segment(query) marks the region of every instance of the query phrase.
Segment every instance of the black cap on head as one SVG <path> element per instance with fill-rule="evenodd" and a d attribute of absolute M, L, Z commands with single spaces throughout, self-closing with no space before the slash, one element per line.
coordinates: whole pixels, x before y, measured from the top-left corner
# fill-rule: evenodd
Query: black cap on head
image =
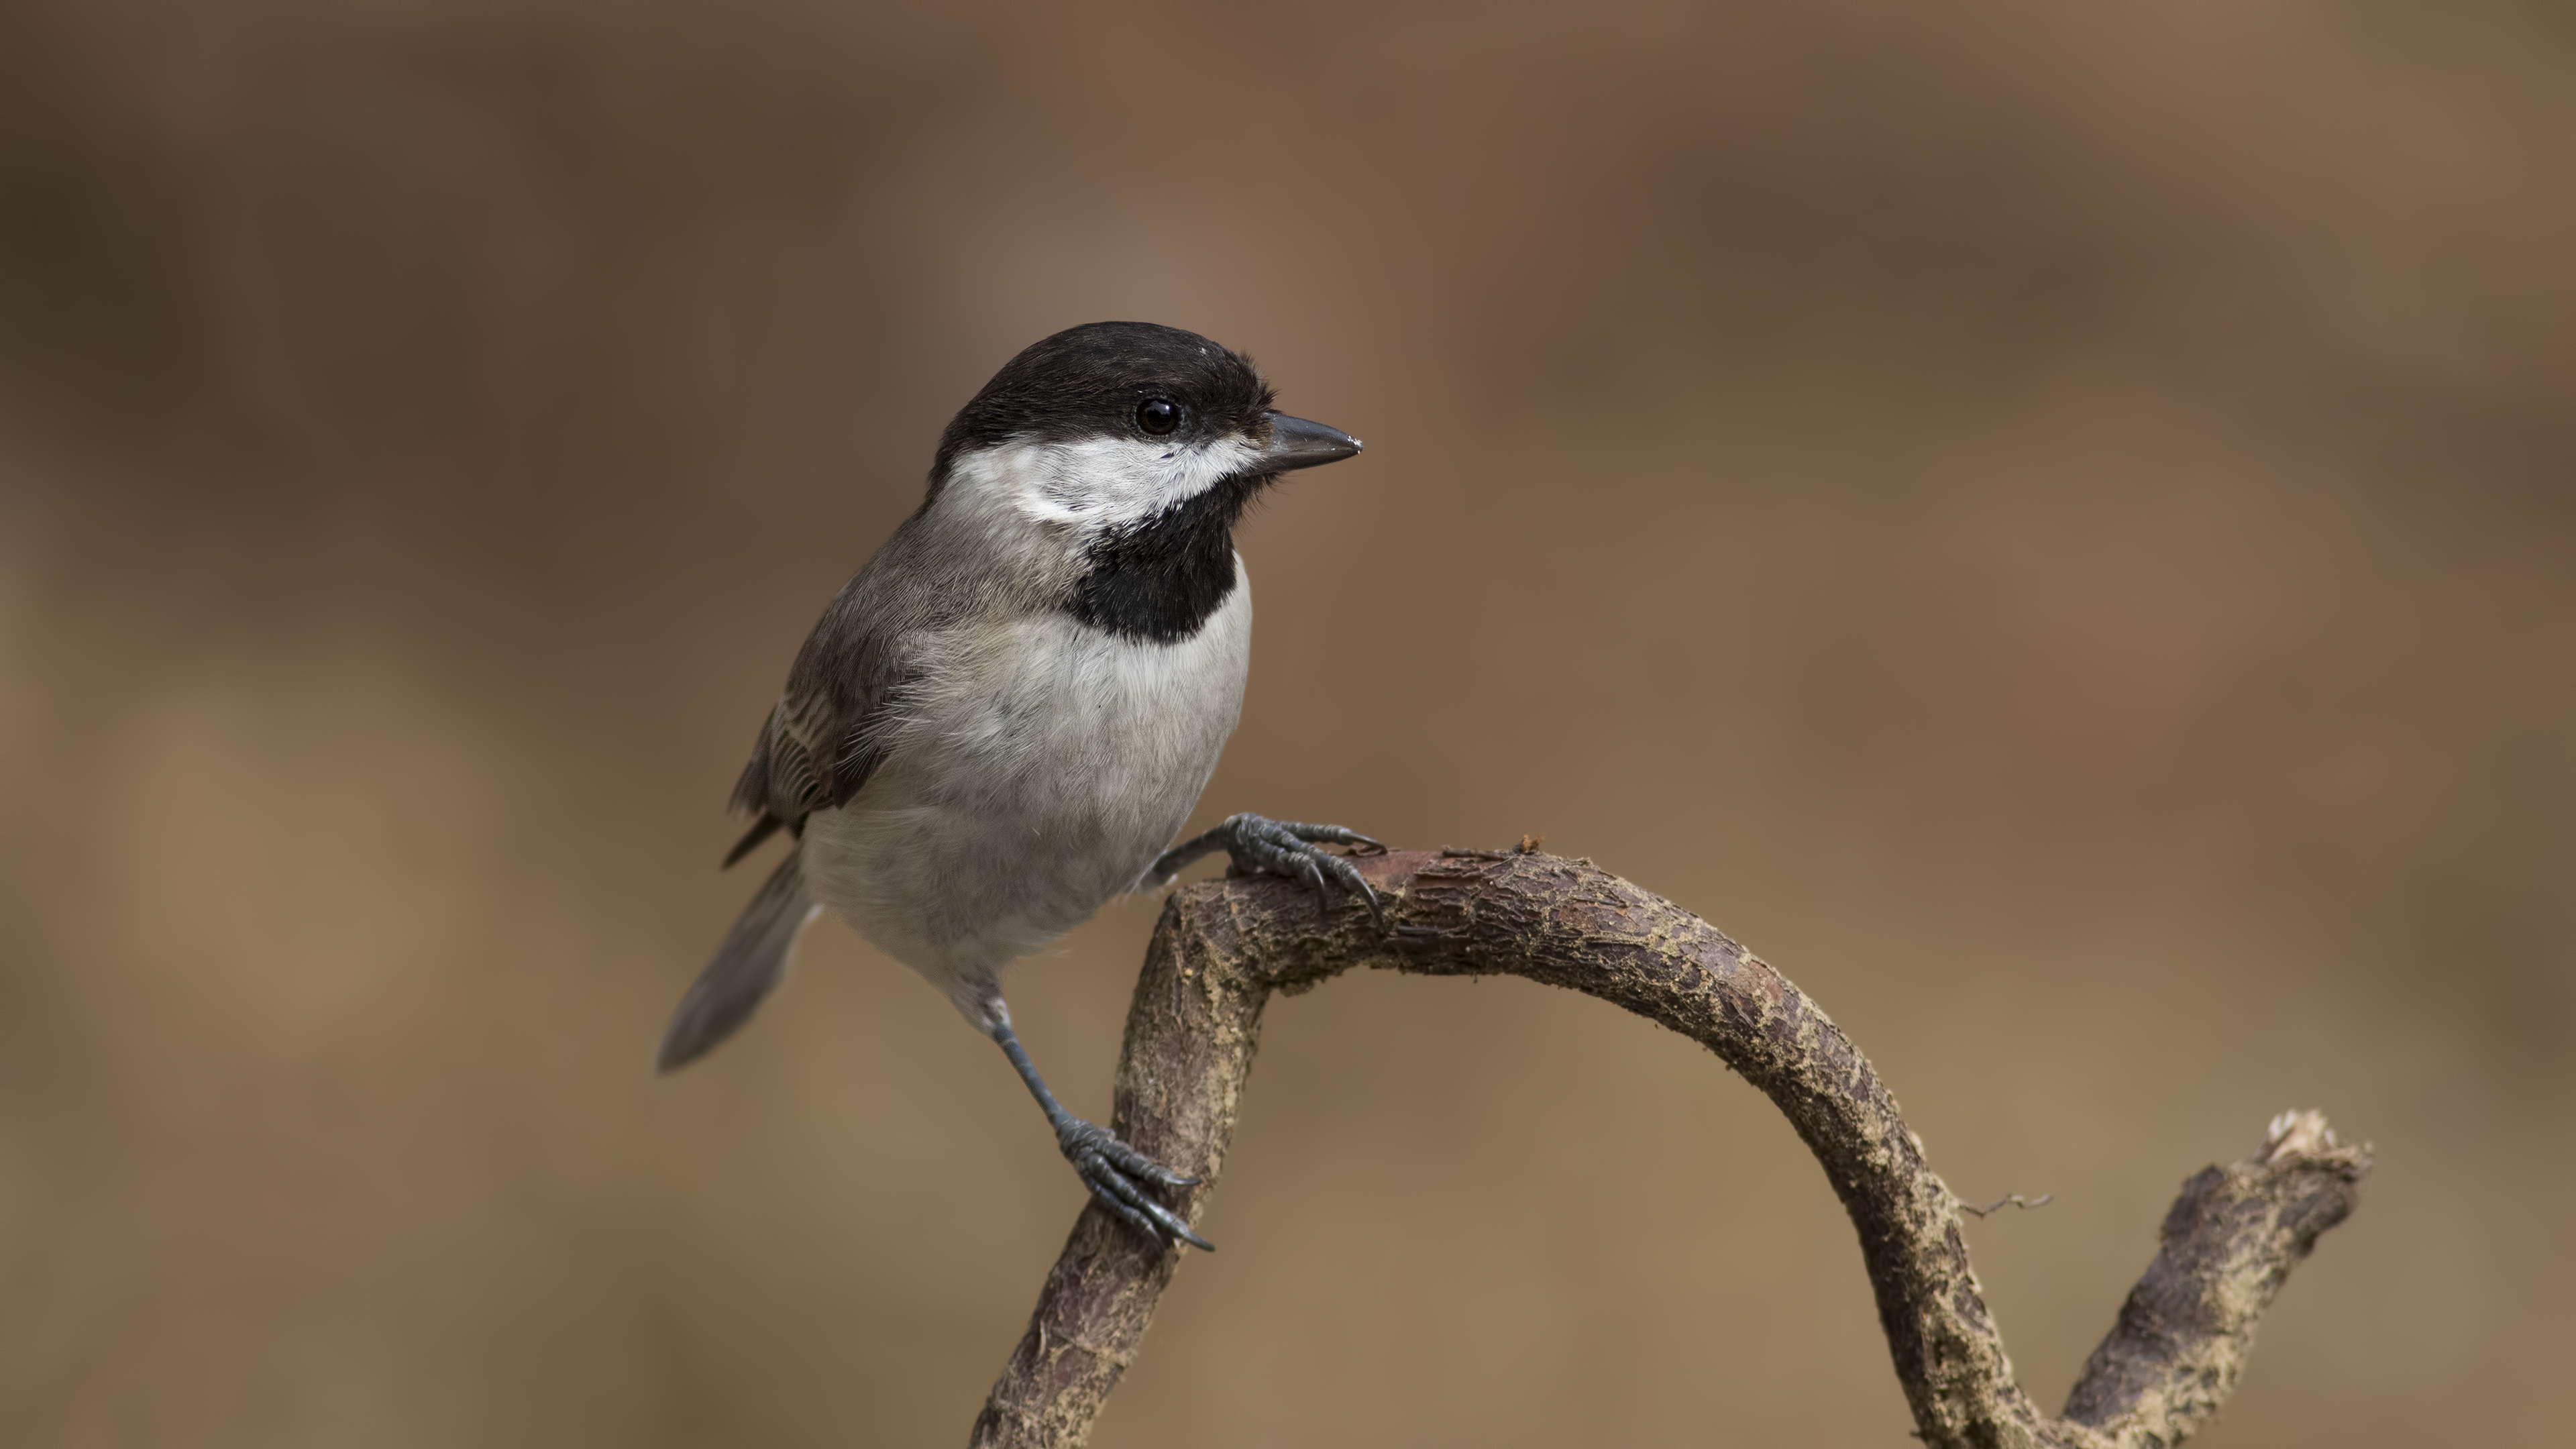
<path fill-rule="evenodd" d="M 1099 322 L 1070 328 L 1029 346 L 1007 363 L 952 420 L 942 438 L 932 474 L 935 486 L 960 452 L 1014 440 L 1069 441 L 1106 435 L 1191 443 L 1236 434 L 1264 437 L 1274 392 L 1247 358 L 1192 332 L 1151 323 Z"/>

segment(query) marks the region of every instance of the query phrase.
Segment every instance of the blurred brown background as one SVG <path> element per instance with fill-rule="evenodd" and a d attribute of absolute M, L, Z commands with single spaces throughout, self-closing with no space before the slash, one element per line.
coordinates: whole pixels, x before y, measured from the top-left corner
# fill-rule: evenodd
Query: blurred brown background
<path fill-rule="evenodd" d="M 2288 1288 L 2211 1446 L 2566 1442 L 2576 1140 L 2576 18 L 2559 3 L 1056 6 L 15 0 L 0 28 L 0 1437 L 30 1446 L 792 1446 L 959 1443 L 1080 1200 L 1010 1072 L 932 993 L 828 924 L 784 999 L 716 1059 L 666 1082 L 646 1070 L 661 1019 L 756 880 L 716 874 L 726 790 L 803 630 L 915 499 L 938 428 L 1012 350 L 1079 320 L 1154 318 L 1255 352 L 1297 410 L 1365 436 L 1366 459 L 1292 481 L 1242 535 L 1263 610 L 1248 714 L 1203 809 L 1343 820 L 1409 845 L 1547 838 L 1706 913 L 1807 986 L 1875 1058 L 1962 1194 L 2056 1193 L 2054 1206 L 1976 1225 L 1972 1247 L 2027 1385 L 2053 1406 L 2114 1311 L 2179 1180 L 2307 1104 L 2381 1148 L 2362 1211 Z M 1699 1051 L 1591 1003 L 1517 984 L 1351 978 L 1276 1008 L 1225 1188 L 1100 1445 L 1907 1444 L 1849 1226 L 1776 1114 Z M 1016 978 L 1025 1033 L 1077 1110 L 1099 1112 L 1152 903 L 1121 905 Z"/>

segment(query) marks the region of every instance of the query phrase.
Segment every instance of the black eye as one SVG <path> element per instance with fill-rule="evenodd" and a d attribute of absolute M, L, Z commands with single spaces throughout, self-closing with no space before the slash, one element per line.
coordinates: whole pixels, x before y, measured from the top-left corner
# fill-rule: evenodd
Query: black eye
<path fill-rule="evenodd" d="M 1178 404 L 1166 398 L 1152 398 L 1140 404 L 1136 412 L 1136 422 L 1147 434 L 1159 435 L 1169 434 L 1179 426 L 1182 419 L 1182 410 Z"/>

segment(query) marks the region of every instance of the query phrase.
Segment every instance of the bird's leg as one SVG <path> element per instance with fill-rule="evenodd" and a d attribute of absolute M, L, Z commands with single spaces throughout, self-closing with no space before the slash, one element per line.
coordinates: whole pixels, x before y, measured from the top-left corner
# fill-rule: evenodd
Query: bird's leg
<path fill-rule="evenodd" d="M 1147 872 L 1147 882 L 1159 887 L 1192 862 L 1220 848 L 1227 851 L 1235 874 L 1272 874 L 1306 882 L 1314 888 L 1321 908 L 1330 910 L 1334 886 L 1361 897 L 1381 932 L 1386 928 L 1383 910 L 1377 895 L 1347 857 L 1321 848 L 1326 844 L 1346 845 L 1379 855 L 1386 850 L 1381 843 L 1344 827 L 1275 821 L 1251 813 L 1236 814 L 1215 827 L 1165 852 Z"/>
<path fill-rule="evenodd" d="M 1054 1128 L 1061 1151 L 1092 1193 L 1110 1213 L 1159 1245 L 1183 1241 L 1204 1251 L 1213 1251 L 1213 1245 L 1195 1233 L 1181 1217 L 1146 1194 L 1141 1183 L 1169 1186 L 1193 1186 L 1197 1180 L 1173 1172 L 1134 1150 L 1103 1128 L 1070 1114 L 1055 1098 L 1011 1028 L 1006 1007 L 996 998 L 988 1009 L 991 1032 Z"/>

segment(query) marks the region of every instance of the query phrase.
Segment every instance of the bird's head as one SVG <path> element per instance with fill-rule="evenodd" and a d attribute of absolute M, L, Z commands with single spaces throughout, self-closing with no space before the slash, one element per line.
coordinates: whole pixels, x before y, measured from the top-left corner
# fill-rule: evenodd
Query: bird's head
<path fill-rule="evenodd" d="M 973 493 L 977 506 L 998 506 L 1090 542 L 1122 537 L 1184 512 L 1229 529 L 1245 502 L 1282 473 L 1354 456 L 1361 442 L 1335 429 L 1275 412 L 1273 391 L 1248 358 L 1186 330 L 1146 323 L 1104 322 L 1078 326 L 1041 340 L 1018 354 L 955 416 L 943 436 L 929 484 L 933 504 L 954 489 Z"/>

